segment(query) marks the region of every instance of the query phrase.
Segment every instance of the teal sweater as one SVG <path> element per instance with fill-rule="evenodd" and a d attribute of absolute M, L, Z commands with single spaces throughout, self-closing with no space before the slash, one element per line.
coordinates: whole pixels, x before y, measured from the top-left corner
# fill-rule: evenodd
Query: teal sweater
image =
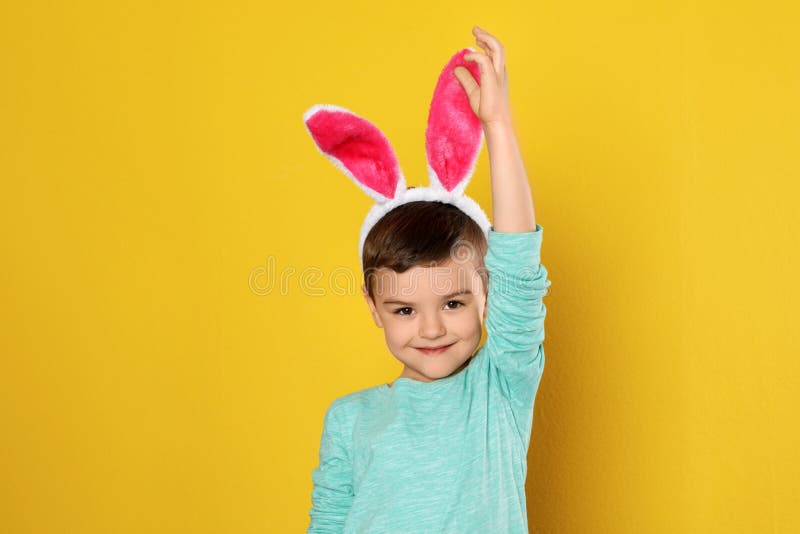
<path fill-rule="evenodd" d="M 543 346 L 546 309 L 542 300 L 550 284 L 545 267 L 539 263 L 543 228 L 537 224 L 535 232 L 501 233 L 490 229 L 485 264 L 489 272 L 488 310 L 486 320 L 487 339 L 466 367 L 457 373 L 428 383 L 404 377 L 395 379 L 392 388 L 385 384 L 350 393 L 334 400 L 325 413 L 318 463 L 312 474 L 313 484 L 310 533 L 347 533 L 390 534 L 441 533 L 520 534 L 528 532 L 525 495 L 526 459 L 532 427 L 533 407 L 545 362 Z"/>

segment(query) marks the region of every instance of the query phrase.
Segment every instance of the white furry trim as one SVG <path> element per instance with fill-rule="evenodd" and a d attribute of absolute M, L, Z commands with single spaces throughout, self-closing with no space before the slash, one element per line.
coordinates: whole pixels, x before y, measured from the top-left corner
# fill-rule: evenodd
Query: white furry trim
<path fill-rule="evenodd" d="M 433 187 L 416 187 L 406 190 L 395 198 L 385 203 L 374 205 L 368 213 L 361 227 L 358 252 L 363 274 L 363 246 L 369 232 L 378 221 L 391 210 L 403 204 L 414 201 L 439 201 L 453 205 L 459 208 L 477 223 L 488 240 L 488 234 L 491 224 L 486 214 L 476 201 L 465 195 L 448 192 L 438 185 Z"/>

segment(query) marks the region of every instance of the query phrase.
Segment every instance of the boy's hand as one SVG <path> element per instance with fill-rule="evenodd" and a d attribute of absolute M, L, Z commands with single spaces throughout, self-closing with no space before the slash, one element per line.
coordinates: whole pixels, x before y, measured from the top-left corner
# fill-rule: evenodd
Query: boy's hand
<path fill-rule="evenodd" d="M 478 62 L 480 70 L 480 86 L 465 67 L 455 67 L 454 73 L 469 97 L 469 101 L 473 111 L 485 127 L 495 123 L 510 123 L 510 111 L 508 91 L 508 77 L 505 65 L 505 57 L 504 48 L 495 37 L 478 27 L 474 27 L 473 31 L 477 44 L 487 52 L 486 54 L 478 52 L 468 53 L 463 56 L 465 60 Z"/>

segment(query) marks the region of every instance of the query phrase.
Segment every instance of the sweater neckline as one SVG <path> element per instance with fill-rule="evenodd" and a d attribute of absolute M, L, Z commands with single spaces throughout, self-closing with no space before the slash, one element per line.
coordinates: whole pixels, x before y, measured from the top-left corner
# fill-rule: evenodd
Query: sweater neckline
<path fill-rule="evenodd" d="M 388 392 L 394 391 L 399 388 L 411 388 L 415 390 L 422 390 L 431 391 L 437 389 L 446 385 L 465 373 L 471 366 L 475 357 L 473 356 L 468 364 L 457 373 L 438 379 L 428 382 L 416 380 L 408 377 L 399 377 L 394 380 L 392 387 L 385 383 L 381 385 L 381 389 Z"/>

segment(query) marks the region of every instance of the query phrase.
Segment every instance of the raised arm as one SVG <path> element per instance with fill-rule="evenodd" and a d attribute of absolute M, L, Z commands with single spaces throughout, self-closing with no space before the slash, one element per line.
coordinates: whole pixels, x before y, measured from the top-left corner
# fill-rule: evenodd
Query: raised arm
<path fill-rule="evenodd" d="M 480 87 L 466 68 L 456 68 L 456 75 L 467 93 L 473 110 L 481 120 L 486 138 L 490 160 L 493 203 L 493 224 L 489 234 L 489 246 L 485 261 L 489 274 L 488 311 L 486 319 L 487 339 L 485 346 L 488 361 L 497 372 L 490 375 L 498 379 L 498 386 L 509 401 L 521 439 L 527 450 L 532 425 L 533 405 L 544 367 L 544 324 L 546 309 L 542 299 L 550 283 L 547 270 L 539 261 L 543 230 L 536 222 L 532 197 L 522 159 L 513 130 L 508 97 L 508 82 L 503 49 L 498 40 L 483 30 L 475 28 L 473 32 L 479 45 L 486 50 L 487 54 L 476 52 L 464 55 L 464 59 L 477 61 L 480 68 Z"/>
<path fill-rule="evenodd" d="M 493 204 L 493 230 L 508 233 L 536 231 L 536 224 L 533 202 L 527 176 L 512 125 L 508 89 L 508 77 L 505 65 L 505 50 L 497 39 L 476 26 L 473 30 L 478 46 L 486 50 L 486 54 L 475 52 L 466 54 L 463 59 L 477 62 L 480 69 L 480 86 L 465 67 L 455 68 L 455 73 L 469 97 L 471 107 L 482 122 L 489 154 Z"/>

